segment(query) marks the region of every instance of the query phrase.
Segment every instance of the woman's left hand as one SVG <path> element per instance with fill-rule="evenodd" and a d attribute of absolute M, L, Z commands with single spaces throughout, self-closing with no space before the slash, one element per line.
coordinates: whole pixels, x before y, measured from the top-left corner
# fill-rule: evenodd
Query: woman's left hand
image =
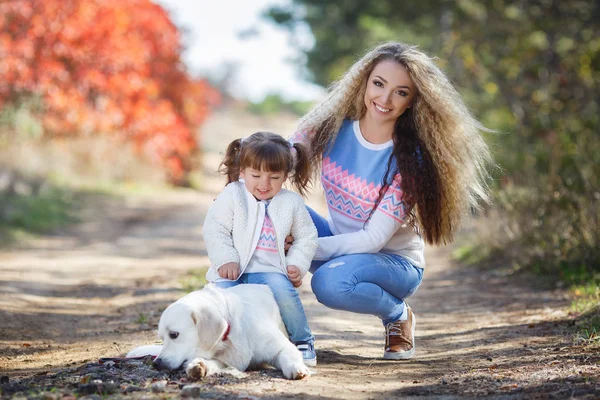
<path fill-rule="evenodd" d="M 291 265 L 287 267 L 287 274 L 289 279 L 292 283 L 295 288 L 301 287 L 302 283 L 302 279 L 300 271 L 298 267 Z"/>

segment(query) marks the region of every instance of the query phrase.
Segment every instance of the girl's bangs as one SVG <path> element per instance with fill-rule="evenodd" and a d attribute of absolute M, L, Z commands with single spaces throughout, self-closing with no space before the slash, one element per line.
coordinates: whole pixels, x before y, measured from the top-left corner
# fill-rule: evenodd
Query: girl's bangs
<path fill-rule="evenodd" d="M 242 162 L 242 164 L 246 164 L 246 166 L 259 171 L 276 172 L 284 171 L 288 173 L 291 167 L 289 164 L 289 158 L 284 150 L 278 144 L 270 144 L 268 145 L 263 145 L 257 148 L 250 148 L 246 149 Z"/>

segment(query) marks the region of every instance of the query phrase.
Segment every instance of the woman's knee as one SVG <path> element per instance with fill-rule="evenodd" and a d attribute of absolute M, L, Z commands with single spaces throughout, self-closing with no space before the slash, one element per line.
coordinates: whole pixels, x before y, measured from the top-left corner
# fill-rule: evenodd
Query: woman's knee
<path fill-rule="evenodd" d="M 348 285 L 341 281 L 334 275 L 325 270 L 320 269 L 315 272 L 312 278 L 311 283 L 312 290 L 320 304 L 333 308 L 340 308 L 340 304 L 343 304 L 345 295 L 349 292 Z"/>
<path fill-rule="evenodd" d="M 321 275 L 318 269 L 313 275 L 311 279 L 311 288 L 315 296 L 320 303 L 322 303 L 321 299 L 324 295 L 327 288 L 325 284 L 324 279 L 321 279 Z"/>

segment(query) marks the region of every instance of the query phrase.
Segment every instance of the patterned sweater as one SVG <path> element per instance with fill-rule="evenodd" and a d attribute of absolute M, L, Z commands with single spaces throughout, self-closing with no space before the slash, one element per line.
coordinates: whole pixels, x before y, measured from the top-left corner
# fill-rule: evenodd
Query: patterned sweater
<path fill-rule="evenodd" d="M 377 200 L 393 147 L 392 141 L 381 144 L 373 144 L 366 141 L 361 133 L 358 121 L 345 120 L 334 142 L 324 154 L 321 175 L 321 181 L 326 197 L 329 214 L 328 222 L 334 236 L 319 238 L 315 260 L 327 260 L 347 254 L 383 252 L 402 255 L 416 266 L 424 267 L 424 242 L 411 226 L 407 225 L 400 184 L 401 180 L 400 175 L 396 176 L 367 223 L 366 222 Z M 291 142 L 306 140 L 308 134 L 298 133 L 292 137 Z"/>
<path fill-rule="evenodd" d="M 253 254 L 244 272 L 247 273 L 256 273 L 273 272 L 284 273 L 286 267 L 282 268 L 277 246 L 277 237 L 274 226 L 269 216 L 267 208 L 270 201 L 266 200 L 257 202 L 259 209 L 257 229 L 261 225 L 258 241 Z"/>

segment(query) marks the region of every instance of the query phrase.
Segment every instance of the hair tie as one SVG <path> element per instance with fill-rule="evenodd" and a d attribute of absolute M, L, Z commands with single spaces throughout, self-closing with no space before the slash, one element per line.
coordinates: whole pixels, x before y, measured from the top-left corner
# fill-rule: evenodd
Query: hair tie
<path fill-rule="evenodd" d="M 297 154 L 297 150 L 294 146 L 294 143 L 290 141 L 288 141 L 289 146 L 291 153 L 294 158 L 296 158 Z"/>

